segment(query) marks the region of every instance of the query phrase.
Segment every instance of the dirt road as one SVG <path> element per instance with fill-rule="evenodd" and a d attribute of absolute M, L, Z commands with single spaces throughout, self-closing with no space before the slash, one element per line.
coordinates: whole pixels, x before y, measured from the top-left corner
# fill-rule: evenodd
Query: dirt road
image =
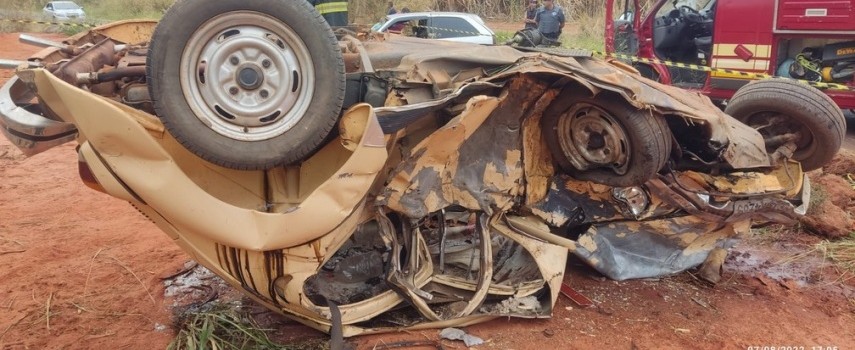
<path fill-rule="evenodd" d="M 67 144 L 26 160 L 5 138 L 0 138 L 0 267 L 0 349 L 125 348 L 163 349 L 174 334 L 172 311 L 177 300 L 165 297 L 162 278 L 182 269 L 189 258 L 129 205 L 87 188 L 77 179 L 75 144 Z M 570 262 L 565 280 L 580 292 L 594 300 L 596 307 L 582 309 L 562 296 L 551 320 L 501 319 L 466 329 L 486 340 L 485 349 L 620 348 L 629 349 L 664 348 L 743 348 L 754 346 L 836 347 L 841 350 L 855 347 L 855 281 L 825 263 L 817 254 L 800 254 L 811 249 L 820 239 L 806 234 L 763 230 L 761 235 L 740 245 L 727 262 L 724 281 L 714 288 L 686 274 L 659 280 L 620 282 L 606 280 L 574 260 Z M 437 340 L 437 331 L 422 331 L 351 339 L 361 349 L 403 340 Z M 276 338 L 324 338 L 321 334 L 269 313 Z M 34 49 L 18 44 L 13 35 L 0 34 L 0 58 L 24 58 Z M 9 71 L 0 71 L 0 81 L 11 75 Z M 464 345 L 445 343 L 459 348 Z"/>

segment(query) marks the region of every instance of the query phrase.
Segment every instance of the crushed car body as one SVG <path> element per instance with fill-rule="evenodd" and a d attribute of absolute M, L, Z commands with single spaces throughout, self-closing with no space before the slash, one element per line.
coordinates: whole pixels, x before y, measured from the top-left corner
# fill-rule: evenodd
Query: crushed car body
<path fill-rule="evenodd" d="M 669 275 L 700 265 L 714 248 L 727 248 L 754 223 L 794 223 L 807 209 L 810 187 L 799 161 L 791 159 L 798 145 L 790 141 L 770 150 L 768 137 L 718 110 L 706 97 L 644 79 L 631 66 L 585 54 L 441 42 L 377 33 L 337 31 L 345 87 L 334 131 L 298 161 L 252 169 L 202 155 L 172 133 L 149 81 L 159 68 L 151 60 L 157 22 L 125 21 L 103 26 L 67 39 L 65 48 L 49 48 L 30 58 L 39 68 L 24 68 L 0 90 L 0 123 L 4 134 L 28 156 L 76 139 L 82 180 L 89 186 L 131 203 L 200 263 L 259 303 L 326 333 L 339 324 L 345 336 L 409 329 L 463 326 L 503 316 L 549 318 L 558 296 L 568 256 L 574 255 L 608 277 L 619 280 Z M 217 106 L 222 110 L 247 106 L 267 82 L 254 85 L 251 62 L 236 65 L 238 97 Z M 218 65 L 182 66 L 204 91 Z M 220 110 L 219 121 L 262 132 L 271 124 L 243 124 Z M 294 73 L 293 88 L 281 94 L 298 93 L 306 80 L 295 78 L 310 68 Z M 217 45 L 200 53 L 228 50 L 228 34 Z M 250 45 L 257 41 L 253 31 L 240 27 Z M 227 25 L 215 29 L 240 38 Z M 206 101 L 227 97 L 202 94 Z M 221 83 L 230 92 L 229 74 Z"/>

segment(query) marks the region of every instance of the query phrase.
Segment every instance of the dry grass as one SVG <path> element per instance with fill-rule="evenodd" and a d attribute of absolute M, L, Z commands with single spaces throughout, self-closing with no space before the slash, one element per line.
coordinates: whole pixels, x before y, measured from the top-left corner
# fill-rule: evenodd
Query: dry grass
<path fill-rule="evenodd" d="M 761 244 L 770 244 L 782 241 L 787 240 L 792 233 L 800 231 L 800 227 L 781 224 L 771 224 L 761 227 L 752 229 L 753 234 L 750 239 Z"/>
<path fill-rule="evenodd" d="M 835 241 L 823 241 L 817 245 L 817 250 L 821 252 L 825 257 L 844 269 L 855 274 L 855 233 L 853 233 L 847 238 Z"/>
<path fill-rule="evenodd" d="M 88 17 L 101 20 L 114 20 L 136 18 L 144 18 L 159 19 L 172 3 L 174 3 L 174 0 L 79 0 L 78 3 L 85 8 Z"/>
<path fill-rule="evenodd" d="M 33 0 L 0 0 L 0 32 L 24 32 L 43 31 L 45 28 L 41 25 L 24 24 L 5 21 L 2 19 L 34 19 L 35 14 L 39 14 L 36 10 L 41 8 L 41 2 Z"/>

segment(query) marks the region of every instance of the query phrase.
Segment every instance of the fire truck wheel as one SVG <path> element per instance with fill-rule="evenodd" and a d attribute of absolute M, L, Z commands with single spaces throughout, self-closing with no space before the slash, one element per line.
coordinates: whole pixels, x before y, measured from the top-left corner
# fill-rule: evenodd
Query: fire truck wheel
<path fill-rule="evenodd" d="M 255 170 L 300 162 L 319 147 L 336 124 L 344 99 L 345 77 L 343 61 L 336 37 L 319 13 L 307 1 L 246 0 L 178 0 L 167 12 L 156 28 L 151 41 L 147 62 L 147 80 L 155 108 L 165 127 L 184 147 L 204 159 L 227 168 Z"/>
<path fill-rule="evenodd" d="M 641 185 L 654 177 L 666 163 L 671 152 L 671 136 L 670 131 L 662 116 L 650 111 L 638 110 L 617 94 L 604 92 L 592 97 L 587 93 L 579 93 L 580 89 L 567 88 L 546 110 L 543 117 L 543 128 L 544 136 L 555 161 L 565 172 L 576 178 L 612 186 L 624 187 Z"/>
<path fill-rule="evenodd" d="M 846 124 L 842 111 L 836 105 L 832 99 L 817 89 L 797 82 L 784 80 L 762 80 L 752 82 L 738 90 L 726 107 L 725 112 L 759 131 L 765 139 L 767 151 L 771 153 L 789 142 L 795 142 L 796 150 L 793 155 L 794 159 L 801 162 L 805 171 L 817 169 L 828 163 L 840 149 L 845 136 Z"/>

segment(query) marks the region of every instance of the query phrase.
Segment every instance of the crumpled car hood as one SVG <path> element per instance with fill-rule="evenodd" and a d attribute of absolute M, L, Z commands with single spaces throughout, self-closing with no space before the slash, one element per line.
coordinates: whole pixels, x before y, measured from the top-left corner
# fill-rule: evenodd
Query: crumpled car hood
<path fill-rule="evenodd" d="M 481 70 L 485 67 L 497 67 L 497 73 L 481 79 L 479 83 L 501 81 L 521 73 L 547 76 L 564 84 L 571 80 L 586 87 L 595 94 L 602 90 L 616 92 L 638 108 L 650 109 L 668 117 L 681 117 L 703 125 L 708 129 L 709 142 L 727 146 L 722 156 L 734 168 L 756 168 L 770 165 L 762 137 L 757 131 L 724 113 L 702 94 L 660 84 L 637 74 L 634 69 L 616 60 L 606 61 L 592 58 L 589 52 L 577 52 L 572 56 L 553 55 L 540 52 L 524 52 L 508 46 L 474 46 L 451 43 L 436 44 L 406 37 L 395 36 L 383 41 L 369 41 L 364 44 L 380 67 L 396 73 L 400 80 L 417 83 L 428 82 L 448 88 L 464 88 L 468 82 L 465 78 L 484 75 L 484 73 L 472 73 L 471 70 Z M 421 107 L 416 99 L 405 106 L 379 108 L 377 112 L 381 119 L 388 114 L 392 120 L 399 116 L 394 112 L 417 110 Z M 410 53 L 400 58 L 400 63 L 395 66 L 396 60 L 388 58 L 386 53 L 398 50 Z M 425 105 L 436 106 L 438 102 L 433 96 Z"/>

